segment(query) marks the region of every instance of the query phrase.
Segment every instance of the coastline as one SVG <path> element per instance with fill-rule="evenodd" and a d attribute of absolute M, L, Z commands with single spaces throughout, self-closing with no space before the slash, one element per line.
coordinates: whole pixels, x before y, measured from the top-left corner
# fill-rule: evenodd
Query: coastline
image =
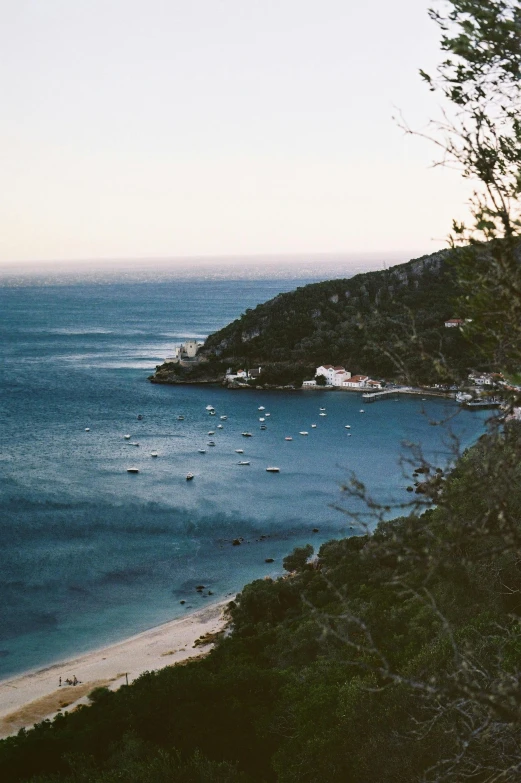
<path fill-rule="evenodd" d="M 307 392 L 321 391 L 357 394 L 363 395 L 367 393 L 379 393 L 371 392 L 366 388 L 349 388 L 330 386 L 313 386 L 301 387 L 274 385 L 267 384 L 254 387 L 244 383 L 226 383 L 222 380 L 209 379 L 203 380 L 168 380 L 158 379 L 154 376 L 149 376 L 148 380 L 153 384 L 174 386 L 199 385 L 211 385 L 220 386 L 229 391 L 239 391 L 243 390 L 254 391 L 264 391 Z M 400 387 L 391 390 L 384 387 L 381 391 L 385 391 L 389 397 L 391 393 L 418 396 L 428 396 L 455 400 L 455 390 L 444 391 L 418 387 Z"/>
<path fill-rule="evenodd" d="M 45 719 L 52 719 L 62 711 L 73 711 L 79 704 L 89 704 L 88 695 L 94 688 L 103 686 L 115 690 L 138 677 L 146 671 L 155 671 L 206 654 L 212 647 L 211 641 L 194 646 L 197 639 L 223 630 L 225 625 L 224 610 L 233 597 L 206 606 L 182 617 L 162 624 L 118 642 L 68 660 L 59 662 L 0 681 L 0 739 L 15 734 L 22 728 L 28 728 Z M 75 685 L 67 685 L 65 680 L 76 678 L 79 682 Z"/>

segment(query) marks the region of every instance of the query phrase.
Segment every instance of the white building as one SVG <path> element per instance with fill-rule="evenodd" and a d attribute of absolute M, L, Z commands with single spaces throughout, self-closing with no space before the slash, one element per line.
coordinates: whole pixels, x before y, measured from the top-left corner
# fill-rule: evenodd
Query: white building
<path fill-rule="evenodd" d="M 341 385 L 346 388 L 365 388 L 369 380 L 368 376 L 362 375 L 355 375 L 344 381 Z"/>
<path fill-rule="evenodd" d="M 230 367 L 226 372 L 225 376 L 226 380 L 230 381 L 237 380 L 245 381 L 250 379 L 254 379 L 259 377 L 261 373 L 261 367 L 248 370 L 239 369 L 235 373 Z"/>
<path fill-rule="evenodd" d="M 242 369 L 238 369 L 235 373 L 230 367 L 226 373 L 226 380 L 246 380 L 248 377 L 248 372 Z"/>
<path fill-rule="evenodd" d="M 205 343 L 198 342 L 194 339 L 190 339 L 174 347 L 172 354 L 164 360 L 167 363 L 178 363 L 187 360 L 195 359 L 198 351 Z"/>
<path fill-rule="evenodd" d="M 183 344 L 184 352 L 188 358 L 193 358 L 196 356 L 198 349 L 200 345 L 196 340 L 188 340 Z"/>
<path fill-rule="evenodd" d="M 328 385 L 337 387 L 342 386 L 343 382 L 351 378 L 351 373 L 345 370 L 345 368 L 340 366 L 324 365 L 316 368 L 316 372 L 315 377 L 321 376 L 325 377 Z"/>
<path fill-rule="evenodd" d="M 458 327 L 463 326 L 464 322 L 462 319 L 454 318 L 455 319 L 450 319 L 446 321 L 444 325 L 445 325 L 446 328 L 454 328 Z"/>

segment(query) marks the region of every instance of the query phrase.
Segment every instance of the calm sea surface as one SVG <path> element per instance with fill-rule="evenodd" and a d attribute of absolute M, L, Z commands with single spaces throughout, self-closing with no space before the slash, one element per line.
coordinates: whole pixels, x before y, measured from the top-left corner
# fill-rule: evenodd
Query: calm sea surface
<path fill-rule="evenodd" d="M 0 288 L 1 391 L 0 522 L 0 676 L 6 676 L 92 649 L 173 618 L 214 599 L 196 594 L 195 585 L 204 584 L 218 598 L 237 590 L 251 579 L 281 572 L 281 560 L 294 546 L 349 534 L 350 520 L 332 506 L 344 502 L 339 486 L 353 470 L 376 498 L 385 501 L 406 499 L 408 482 L 399 463 L 404 441 L 422 443 L 425 453 L 441 465 L 452 459 L 448 431 L 430 424 L 454 412 L 454 405 L 444 401 L 407 398 L 364 406 L 358 394 L 322 392 L 231 392 L 218 387 L 164 387 L 150 384 L 146 379 L 176 343 L 187 337 L 205 337 L 250 307 L 310 280 L 275 280 L 47 285 Z M 462 412 L 450 424 L 465 446 L 484 432 L 487 413 Z M 260 405 L 269 413 L 267 431 L 259 431 Z M 268 465 L 280 466 L 280 474 L 265 473 Z M 218 414 L 210 418 L 205 407 L 214 405 Z M 129 466 L 139 467 L 138 476 L 126 473 Z M 216 447 L 206 447 L 212 429 Z M 244 537 L 242 546 L 231 546 L 235 537 Z M 250 460 L 250 466 L 237 466 L 239 459 Z M 254 434 L 248 440 L 240 435 L 246 429 Z M 185 481 L 188 470 L 196 475 L 192 482 Z M 319 407 L 326 407 L 327 416 L 319 416 Z"/>

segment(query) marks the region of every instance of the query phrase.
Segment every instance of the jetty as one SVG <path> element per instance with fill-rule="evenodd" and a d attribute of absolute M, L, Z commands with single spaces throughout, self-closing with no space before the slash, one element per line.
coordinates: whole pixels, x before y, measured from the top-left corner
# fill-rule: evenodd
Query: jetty
<path fill-rule="evenodd" d="M 403 394 L 425 396 L 431 396 L 447 398 L 454 397 L 454 393 L 444 391 L 420 389 L 411 387 L 398 387 L 390 389 L 386 389 L 374 392 L 367 392 L 362 395 L 363 399 L 369 402 L 374 402 L 379 399 L 389 397 L 398 394 Z"/>

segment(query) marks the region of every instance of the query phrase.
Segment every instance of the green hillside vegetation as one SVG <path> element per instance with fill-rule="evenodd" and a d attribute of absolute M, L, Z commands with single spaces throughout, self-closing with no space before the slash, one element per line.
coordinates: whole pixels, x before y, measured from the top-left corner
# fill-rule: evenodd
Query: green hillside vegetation
<path fill-rule="evenodd" d="M 471 768 L 489 770 L 468 778 L 477 781 L 520 779 L 487 777 L 490 771 L 504 768 L 520 741 L 521 572 L 517 555 L 521 530 L 521 427 L 513 422 L 504 433 L 492 433 L 463 455 L 451 476 L 427 479 L 428 494 L 439 506 L 380 524 L 372 536 L 362 535 L 323 544 L 316 560 L 309 560 L 312 546 L 295 551 L 283 564 L 293 573 L 274 580 L 259 580 L 245 587 L 229 610 L 233 633 L 220 641 L 209 657 L 143 676 L 115 693 L 99 689 L 91 707 L 84 707 L 0 743 L 0 780 L 39 783 L 164 783 L 172 781 L 327 781 L 331 783 L 396 783 L 437 779 L 460 781 Z M 436 772 L 455 770 L 453 776 L 438 778 L 427 771 L 433 766 Z"/>
<path fill-rule="evenodd" d="M 293 292 L 283 294 L 243 314 L 240 318 L 208 338 L 203 349 L 204 356 L 237 366 L 253 367 L 260 365 L 264 367 L 261 383 L 274 383 L 280 375 L 282 382 L 300 381 L 322 363 L 341 364 L 354 373 L 365 373 L 374 377 L 428 383 L 463 379 L 473 365 L 488 370 L 483 362 L 458 329 L 446 329 L 443 322 L 459 315 L 457 299 L 461 292 L 457 271 L 458 251 L 444 251 L 384 270 L 356 275 L 352 278 L 327 281 L 302 287 Z M 416 358 L 405 368 L 400 358 L 412 352 Z"/>

